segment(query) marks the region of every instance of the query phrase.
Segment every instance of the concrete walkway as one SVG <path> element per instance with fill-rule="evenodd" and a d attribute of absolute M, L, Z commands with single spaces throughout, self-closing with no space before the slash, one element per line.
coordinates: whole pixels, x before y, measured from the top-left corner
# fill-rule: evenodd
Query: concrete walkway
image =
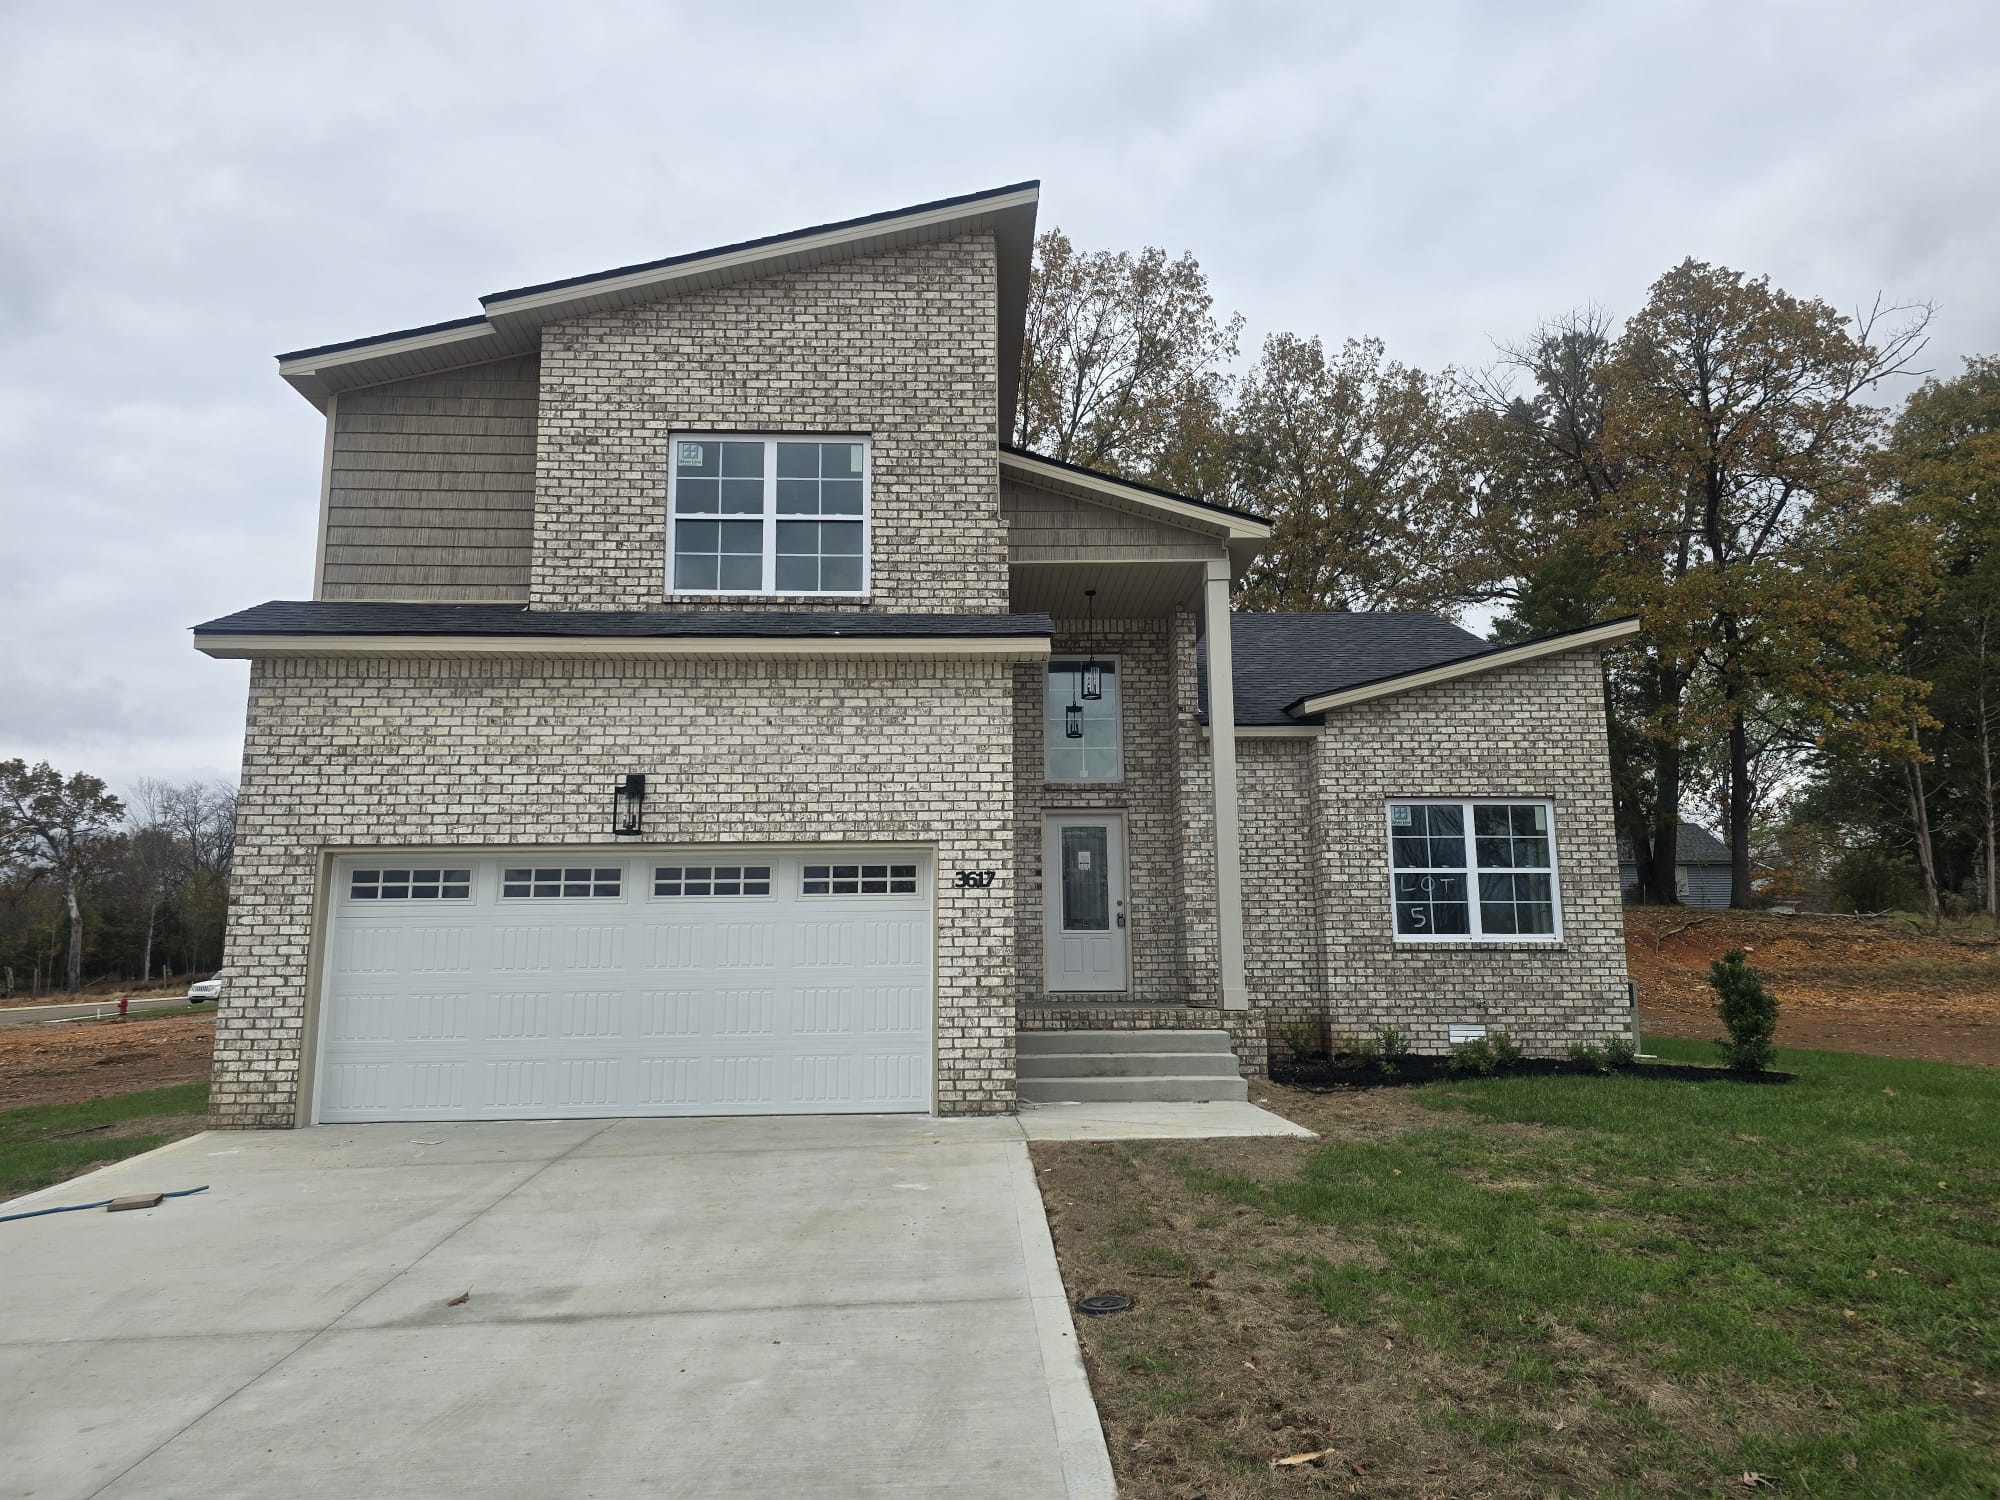
<path fill-rule="evenodd" d="M 522 1496 L 1110 1496 L 1113 1482 L 1022 1134 L 1015 1119 L 821 1118 L 365 1126 L 198 1136 L 9 1205 L 10 1210 L 208 1183 L 211 1191 L 142 1212 L 66 1214 L 0 1225 L 0 1494 L 11 1496 Z"/>

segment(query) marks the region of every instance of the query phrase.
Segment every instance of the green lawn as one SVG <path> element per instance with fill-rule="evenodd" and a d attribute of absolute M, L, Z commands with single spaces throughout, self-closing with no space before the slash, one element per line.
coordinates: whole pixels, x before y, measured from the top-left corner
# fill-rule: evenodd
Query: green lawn
<path fill-rule="evenodd" d="M 156 1147 L 200 1129 L 207 1108 L 209 1085 L 192 1083 L 73 1104 L 41 1106 L 0 1112 L 0 1202 L 97 1167 Z"/>
<path fill-rule="evenodd" d="M 1786 1052 L 1779 1065 L 1802 1076 L 1787 1086 L 1609 1077 L 1498 1078 L 1384 1092 L 1339 1107 L 1288 1092 L 1273 1104 L 1327 1134 L 1326 1145 L 1124 1147 L 1092 1173 L 1083 1154 L 1043 1156 L 1045 1191 L 1100 1195 L 1059 1200 L 1066 1275 L 1150 1291 L 1149 1316 L 1088 1321 L 1083 1330 L 1132 1493 L 1277 1494 L 1261 1407 L 1287 1410 L 1287 1443 L 1363 1456 L 1366 1476 L 1320 1471 L 1324 1493 L 1448 1493 L 1539 1494 L 1742 1493 L 1748 1471 L 1795 1495 L 2000 1496 L 2000 1072 L 1842 1054 Z M 1712 1062 L 1705 1043 L 1652 1039 L 1669 1060 Z M 1280 1293 L 1291 1313 L 1268 1321 L 1241 1293 Z M 1141 1459 L 1173 1452 L 1175 1477 L 1155 1490 Z M 1203 1292 L 1187 1299 L 1161 1281 L 1178 1275 Z"/>

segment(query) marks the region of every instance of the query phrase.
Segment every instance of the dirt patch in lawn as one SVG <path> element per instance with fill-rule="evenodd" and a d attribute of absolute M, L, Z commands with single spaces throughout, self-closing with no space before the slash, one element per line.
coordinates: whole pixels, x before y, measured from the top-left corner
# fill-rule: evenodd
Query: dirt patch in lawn
<path fill-rule="evenodd" d="M 178 1084 L 202 1082 L 209 1078 L 215 1025 L 213 1015 L 186 1015 L 0 1029 L 0 1109 L 78 1102 Z"/>
<path fill-rule="evenodd" d="M 1721 1034 L 1708 981 L 1709 964 L 1732 948 L 1744 948 L 1780 999 L 1779 1045 L 1949 1062 L 2000 1065 L 2000 943 L 1980 933 L 1931 934 L 1890 921 L 1806 915 L 1786 917 L 1761 913 L 1637 907 L 1626 910 L 1627 969 L 1638 988 L 1642 1027 L 1667 1035 L 1709 1037 Z"/>

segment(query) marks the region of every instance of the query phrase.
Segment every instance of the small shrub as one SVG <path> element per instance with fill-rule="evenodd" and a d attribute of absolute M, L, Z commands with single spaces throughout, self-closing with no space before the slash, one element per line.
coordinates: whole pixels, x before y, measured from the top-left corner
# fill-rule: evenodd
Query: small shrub
<path fill-rule="evenodd" d="M 1496 1071 L 1496 1059 L 1492 1043 L 1485 1037 L 1453 1045 L 1447 1063 L 1448 1070 L 1455 1074 L 1489 1076 Z"/>
<path fill-rule="evenodd" d="M 1636 1065 L 1637 1049 L 1628 1039 L 1620 1037 L 1608 1041 L 1603 1049 L 1608 1068 L 1614 1070 L 1622 1070 Z"/>
<path fill-rule="evenodd" d="M 1317 1027 L 1301 1022 L 1291 1022 L 1277 1028 L 1277 1039 L 1287 1051 L 1294 1063 L 1327 1057 L 1328 1053 Z"/>
<path fill-rule="evenodd" d="M 1765 986 L 1761 973 L 1748 965 L 1746 952 L 1737 948 L 1711 964 L 1711 985 L 1716 992 L 1718 1013 L 1731 1038 L 1721 1044 L 1730 1068 L 1747 1072 L 1761 1072 L 1769 1066 L 1775 1055 L 1774 1039 L 1779 1003 Z"/>
<path fill-rule="evenodd" d="M 1408 1038 L 1395 1027 L 1383 1027 L 1372 1040 L 1361 1043 L 1354 1054 L 1364 1065 L 1373 1067 L 1385 1077 L 1393 1078 L 1399 1073 L 1401 1064 L 1410 1056 Z"/>
<path fill-rule="evenodd" d="M 1489 1032 L 1488 1040 L 1495 1064 L 1500 1069 L 1510 1069 L 1520 1064 L 1524 1059 L 1524 1052 L 1503 1029 Z"/>
<path fill-rule="evenodd" d="M 1568 1048 L 1568 1057 L 1571 1063 L 1587 1071 L 1598 1073 L 1611 1072 L 1611 1065 L 1605 1049 L 1582 1043 L 1575 1043 Z"/>

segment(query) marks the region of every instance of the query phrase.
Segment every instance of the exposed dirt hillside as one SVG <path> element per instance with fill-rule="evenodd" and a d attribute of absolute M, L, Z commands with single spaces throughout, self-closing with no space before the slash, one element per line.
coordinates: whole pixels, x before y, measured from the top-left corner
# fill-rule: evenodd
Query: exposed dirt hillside
<path fill-rule="evenodd" d="M 10 1027 L 0 1031 L 0 1110 L 37 1105 L 75 1102 L 208 1079 L 215 1027 L 213 1015 L 179 1016 Z"/>
<path fill-rule="evenodd" d="M 1899 920 L 1635 907 L 1626 912 L 1628 972 L 1638 985 L 1642 1021 L 1646 1028 L 1674 1035 L 1719 1036 L 1708 979 L 1709 964 L 1731 948 L 1744 948 L 1781 1001 L 1779 1043 L 1788 1045 L 2000 1066 L 2000 943 L 1989 930 L 1967 926 L 1934 935 Z"/>

